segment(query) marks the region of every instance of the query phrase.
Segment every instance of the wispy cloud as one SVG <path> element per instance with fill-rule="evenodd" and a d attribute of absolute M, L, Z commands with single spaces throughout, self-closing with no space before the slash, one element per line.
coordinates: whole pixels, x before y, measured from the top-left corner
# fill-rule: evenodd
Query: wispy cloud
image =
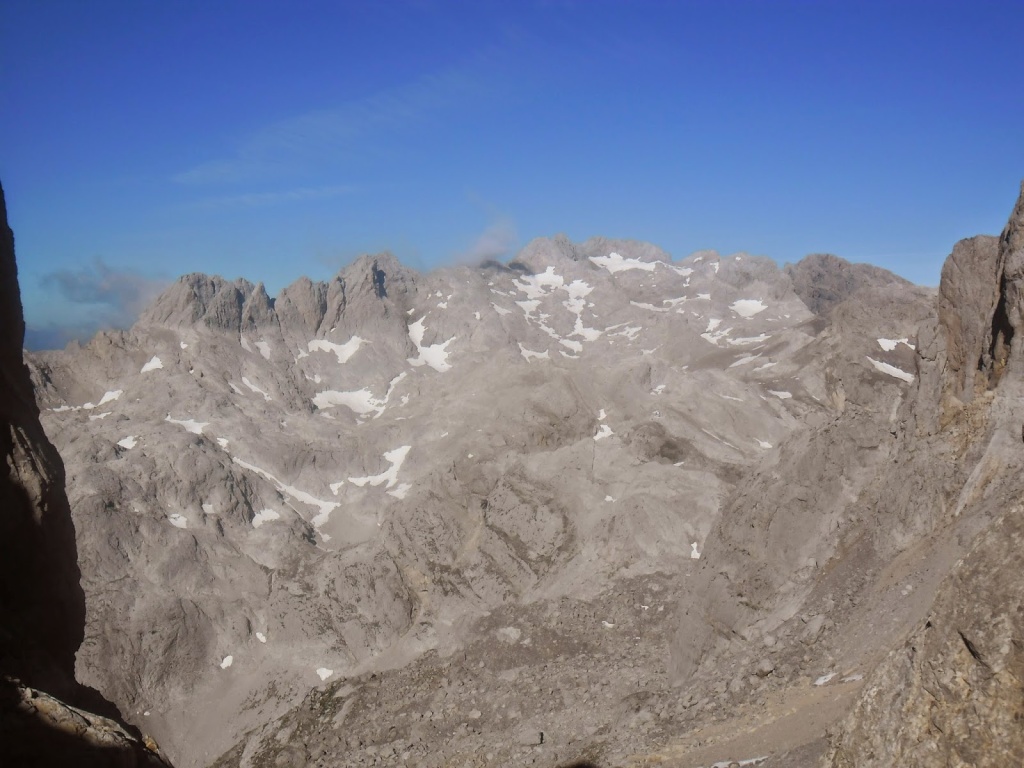
<path fill-rule="evenodd" d="M 77 318 L 74 322 L 49 324 L 31 329 L 38 338 L 49 340 L 79 338 L 87 338 L 100 329 L 116 328 L 121 329 L 129 327 L 148 303 L 154 299 L 169 281 L 147 276 L 136 270 L 112 268 L 97 257 L 90 266 L 72 270 L 59 270 L 45 275 L 41 281 L 43 287 L 56 293 L 65 304 L 65 314 Z"/>
<path fill-rule="evenodd" d="M 183 184 L 240 183 L 266 177 L 298 172 L 343 158 L 360 150 L 359 143 L 367 137 L 382 131 L 419 124 L 449 105 L 463 102 L 477 87 L 475 80 L 466 70 L 454 69 L 420 77 L 413 81 L 334 108 L 311 111 L 267 125 L 242 139 L 228 156 L 202 163 L 175 175 L 172 179 Z"/>
<path fill-rule="evenodd" d="M 187 207 L 207 210 L 220 210 L 234 208 L 254 208 L 331 198 L 352 193 L 356 188 L 350 184 L 318 187 L 305 187 L 276 191 L 246 193 L 202 199 L 192 203 Z"/>
<path fill-rule="evenodd" d="M 509 217 L 501 216 L 489 224 L 476 238 L 470 247 L 455 256 L 458 263 L 475 264 L 488 260 L 501 260 L 510 255 L 519 244 L 519 236 L 514 222 Z"/>

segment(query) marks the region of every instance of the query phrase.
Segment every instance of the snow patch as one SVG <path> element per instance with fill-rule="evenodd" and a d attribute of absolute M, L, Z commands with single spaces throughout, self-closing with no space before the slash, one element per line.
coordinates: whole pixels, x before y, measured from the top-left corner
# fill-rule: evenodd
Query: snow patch
<path fill-rule="evenodd" d="M 358 351 L 362 344 L 367 343 L 367 341 L 358 336 L 354 336 L 343 344 L 338 344 L 322 339 L 315 339 L 308 342 L 308 348 L 309 352 L 319 351 L 332 352 L 335 354 L 338 364 L 344 364 Z"/>
<path fill-rule="evenodd" d="M 251 382 L 245 377 L 242 378 L 242 383 L 252 391 L 263 396 L 266 401 L 270 401 L 272 399 L 270 395 Z"/>
<path fill-rule="evenodd" d="M 259 511 L 254 516 L 251 522 L 254 528 L 258 528 L 266 522 L 280 519 L 280 514 L 274 510 L 268 508 Z"/>
<path fill-rule="evenodd" d="M 752 317 L 768 308 L 760 299 L 739 299 L 730 305 L 730 309 L 739 315 L 745 318 Z"/>
<path fill-rule="evenodd" d="M 168 521 L 174 526 L 181 529 L 187 529 L 187 519 L 183 515 L 175 513 L 168 516 Z"/>
<path fill-rule="evenodd" d="M 310 521 L 317 530 L 328 520 L 330 514 L 339 504 L 335 502 L 321 500 L 304 491 L 283 483 L 273 475 L 265 470 L 241 460 L 236 457 L 232 457 L 233 462 L 246 469 L 261 475 L 275 485 L 278 491 L 289 496 L 297 501 L 319 508 L 320 512 Z"/>
<path fill-rule="evenodd" d="M 454 336 L 441 343 L 424 347 L 422 343 L 426 329 L 423 323 L 425 316 L 408 327 L 409 335 L 419 354 L 416 358 L 409 358 L 408 362 L 415 367 L 427 365 L 440 373 L 450 370 L 452 366 L 447 362 L 448 355 L 447 346 L 457 338 Z"/>
<path fill-rule="evenodd" d="M 261 340 L 254 343 L 260 353 L 265 359 L 270 360 L 271 355 L 270 350 L 270 345 L 266 342 Z"/>
<path fill-rule="evenodd" d="M 144 373 L 163 368 L 162 360 L 158 356 L 154 356 L 142 367 L 140 373 Z"/>
<path fill-rule="evenodd" d="M 700 559 L 701 555 L 698 549 L 698 542 L 691 542 L 691 548 L 690 559 Z"/>
<path fill-rule="evenodd" d="M 97 406 L 101 406 L 109 402 L 115 401 L 123 394 L 123 390 L 115 390 L 113 391 L 107 391 L 100 400 Z"/>
<path fill-rule="evenodd" d="M 883 350 L 889 352 L 893 351 L 897 345 L 902 343 L 911 349 L 915 349 L 914 345 L 910 343 L 908 338 L 894 339 L 878 338 L 876 341 Z"/>
<path fill-rule="evenodd" d="M 614 434 L 609 425 L 605 424 L 602 424 L 597 433 L 593 437 L 594 441 L 598 441 Z"/>
<path fill-rule="evenodd" d="M 359 416 L 374 413 L 373 419 L 379 418 L 383 414 L 396 386 L 407 374 L 403 372 L 390 381 L 388 391 L 383 398 L 376 398 L 371 391 L 365 388 L 357 391 L 345 392 L 329 390 L 318 393 L 313 399 L 314 405 L 319 409 L 323 410 L 339 405 L 347 407 Z"/>
<path fill-rule="evenodd" d="M 129 450 L 133 448 L 137 445 L 137 440 L 135 436 L 128 436 L 117 442 L 117 445 L 121 447 Z"/>
<path fill-rule="evenodd" d="M 528 362 L 534 358 L 548 360 L 550 359 L 549 352 L 546 350 L 542 352 L 536 352 L 528 349 L 523 346 L 522 343 L 518 343 L 519 348 L 522 355 Z"/>
<path fill-rule="evenodd" d="M 814 681 L 814 686 L 821 686 L 829 683 L 836 675 L 835 671 L 830 673 L 826 674 L 819 677 Z"/>
<path fill-rule="evenodd" d="M 227 449 L 229 442 L 229 440 L 225 438 L 217 438 L 216 441 L 222 449 Z"/>
<path fill-rule="evenodd" d="M 360 488 L 366 485 L 376 486 L 386 483 L 386 488 L 391 489 L 397 484 L 398 473 L 412 446 L 404 445 L 383 454 L 383 458 L 391 464 L 390 468 L 377 475 L 361 477 L 349 477 L 348 480 Z"/>
<path fill-rule="evenodd" d="M 491 302 L 491 305 L 499 315 L 503 316 L 506 315 L 511 314 L 511 310 L 501 307 Z"/>
<path fill-rule="evenodd" d="M 589 260 L 596 265 L 604 268 L 612 274 L 624 271 L 636 269 L 650 272 L 655 270 L 659 262 L 647 262 L 634 258 L 626 259 L 616 252 L 612 252 L 606 257 L 589 257 Z"/>
<path fill-rule="evenodd" d="M 172 419 L 169 413 L 164 421 L 184 427 L 189 432 L 197 435 L 202 434 L 205 427 L 209 426 L 209 422 L 197 422 L 193 419 L 180 420 Z"/>
<path fill-rule="evenodd" d="M 316 673 L 322 681 L 325 681 L 334 675 L 334 671 L 332 669 L 321 667 L 316 670 Z"/>
<path fill-rule="evenodd" d="M 783 400 L 792 398 L 792 394 L 787 391 L 782 391 L 768 390 L 770 394 L 774 395 L 778 398 Z"/>
<path fill-rule="evenodd" d="M 774 446 L 771 443 L 755 438 L 755 440 L 758 444 L 760 448 L 765 449 L 770 449 Z"/>
<path fill-rule="evenodd" d="M 220 663 L 220 669 L 226 669 L 232 666 L 233 660 L 233 655 L 226 655 Z"/>
<path fill-rule="evenodd" d="M 916 377 L 913 374 L 906 372 L 899 368 L 890 364 L 876 360 L 870 357 L 866 357 L 878 371 L 902 380 L 908 383 L 912 383 Z"/>
<path fill-rule="evenodd" d="M 266 637 L 263 633 L 259 632 L 256 632 L 255 635 L 258 641 L 262 643 L 266 643 L 267 642 Z"/>

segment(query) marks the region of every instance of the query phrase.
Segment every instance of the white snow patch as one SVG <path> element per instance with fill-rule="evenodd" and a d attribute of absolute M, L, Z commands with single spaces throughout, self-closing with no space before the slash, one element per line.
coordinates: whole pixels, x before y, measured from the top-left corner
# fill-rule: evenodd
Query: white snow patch
<path fill-rule="evenodd" d="M 265 359 L 270 360 L 271 354 L 270 345 L 266 342 L 261 340 L 254 343 L 260 353 Z"/>
<path fill-rule="evenodd" d="M 792 394 L 787 391 L 782 391 L 768 390 L 770 394 L 774 395 L 778 398 L 783 400 L 792 398 Z"/>
<path fill-rule="evenodd" d="M 232 666 L 233 660 L 233 655 L 226 655 L 220 663 L 220 669 L 226 669 Z"/>
<path fill-rule="evenodd" d="M 727 367 L 732 368 L 747 364 L 761 358 L 760 354 L 755 355 L 746 355 L 738 359 Z"/>
<path fill-rule="evenodd" d="M 402 483 L 392 490 L 386 491 L 387 494 L 399 499 L 404 499 L 409 491 L 412 487 L 412 485 L 408 483 Z"/>
<path fill-rule="evenodd" d="M 187 519 L 183 515 L 175 513 L 168 516 L 168 521 L 174 526 L 183 529 L 187 529 Z"/>
<path fill-rule="evenodd" d="M 254 528 L 259 528 L 263 523 L 274 520 L 280 519 L 280 514 L 274 510 L 267 508 L 256 513 L 251 521 Z"/>
<path fill-rule="evenodd" d="M 583 344 L 577 341 L 569 339 L 559 339 L 559 343 L 575 352 L 577 354 L 581 352 L 583 348 Z"/>
<path fill-rule="evenodd" d="M 129 450 L 133 448 L 137 445 L 137 438 L 134 436 L 128 436 L 117 442 L 117 445 L 121 447 Z"/>
<path fill-rule="evenodd" d="M 614 434 L 609 425 L 605 424 L 602 424 L 597 433 L 593 437 L 594 441 L 598 441 Z"/>
<path fill-rule="evenodd" d="M 769 368 L 773 367 L 778 363 L 774 362 L 767 362 L 751 370 L 754 372 L 757 372 L 769 369 Z"/>
<path fill-rule="evenodd" d="M 387 392 L 383 398 L 376 398 L 369 389 L 347 392 L 329 390 L 318 393 L 313 399 L 313 403 L 317 408 L 322 410 L 341 405 L 347 407 L 358 415 L 375 414 L 373 418 L 379 418 L 383 413 L 396 386 L 407 374 L 403 371 L 391 381 Z"/>
<path fill-rule="evenodd" d="M 528 299 L 536 299 L 546 294 L 548 288 L 562 288 L 565 284 L 563 277 L 555 273 L 553 266 L 548 266 L 544 273 L 524 276 L 518 279 L 514 284 L 517 288 L 526 294 Z"/>
<path fill-rule="evenodd" d="M 528 349 L 523 346 L 522 343 L 518 343 L 519 348 L 522 355 L 528 362 L 533 358 L 546 360 L 550 359 L 549 352 L 546 350 L 542 352 L 536 352 Z"/>
<path fill-rule="evenodd" d="M 915 349 L 914 345 L 910 343 L 908 338 L 894 339 L 878 338 L 876 341 L 883 350 L 890 352 L 894 350 L 898 344 L 903 343 L 911 349 Z"/>
<path fill-rule="evenodd" d="M 860 673 L 856 673 L 842 678 L 841 682 L 845 683 L 852 682 L 856 682 L 862 680 L 864 677 L 864 675 Z"/>
<path fill-rule="evenodd" d="M 332 352 L 335 354 L 338 364 L 344 364 L 358 351 L 362 344 L 367 343 L 367 341 L 358 336 L 354 336 L 343 344 L 338 344 L 322 339 L 315 339 L 308 342 L 308 348 L 309 352 L 319 351 Z"/>
<path fill-rule="evenodd" d="M 615 500 L 612 496 L 608 495 L 606 495 L 605 500 L 605 502 L 614 502 Z"/>
<path fill-rule="evenodd" d="M 162 362 L 158 356 L 153 356 L 142 368 L 140 373 L 145 373 L 154 370 L 163 368 Z"/>
<path fill-rule="evenodd" d="M 711 297 L 710 293 L 698 293 L 697 295 L 697 299 L 701 299 L 710 301 Z"/>
<path fill-rule="evenodd" d="M 205 514 L 212 515 L 216 514 L 215 508 L 212 504 L 208 503 L 203 503 L 201 506 Z"/>
<path fill-rule="evenodd" d="M 326 523 L 330 514 L 339 504 L 335 502 L 321 500 L 304 491 L 283 483 L 273 475 L 265 470 L 241 460 L 236 457 L 232 457 L 232 461 L 242 467 L 261 475 L 274 484 L 278 491 L 287 495 L 300 502 L 319 508 L 320 512 L 310 521 L 316 529 Z"/>
<path fill-rule="evenodd" d="M 878 361 L 870 357 L 867 357 L 876 370 L 909 383 L 913 382 L 915 378 L 913 374 L 906 372 L 899 368 L 884 362 Z"/>
<path fill-rule="evenodd" d="M 750 318 L 768 308 L 760 299 L 739 299 L 730 305 L 730 309 L 739 315 L 745 318 Z"/>
<path fill-rule="evenodd" d="M 481 315 L 479 311 L 475 311 L 477 312 L 474 312 L 474 318 L 475 320 L 480 321 L 481 319 Z"/>
<path fill-rule="evenodd" d="M 605 409 L 601 408 L 599 412 L 598 417 L 599 420 L 602 421 L 606 418 L 606 413 Z"/>
<path fill-rule="evenodd" d="M 666 264 L 667 267 L 683 277 L 688 277 L 693 274 L 694 270 L 688 267 L 678 267 L 670 264 Z"/>
<path fill-rule="evenodd" d="M 232 382 L 228 382 L 230 387 L 236 394 L 243 395 L 244 393 L 239 387 Z"/>
<path fill-rule="evenodd" d="M 762 332 L 759 336 L 753 337 L 740 337 L 727 339 L 727 343 L 731 345 L 743 345 L 761 343 L 769 340 L 771 336 Z"/>
<path fill-rule="evenodd" d="M 321 667 L 316 670 L 316 673 L 322 681 L 325 681 L 334 675 L 334 671 L 332 669 Z"/>
<path fill-rule="evenodd" d="M 654 271 L 659 262 L 646 262 L 635 258 L 627 259 L 615 252 L 611 252 L 607 257 L 590 257 L 589 260 L 599 267 L 603 267 L 613 274 L 624 271 L 636 269 L 647 271 Z"/>
<path fill-rule="evenodd" d="M 821 686 L 829 683 L 836 675 L 835 671 L 830 673 L 826 674 L 819 677 L 814 681 L 814 686 Z"/>
<path fill-rule="evenodd" d="M 654 388 L 651 393 L 654 395 L 661 395 L 664 391 L 667 385 L 661 384 Z"/>
<path fill-rule="evenodd" d="M 193 419 L 180 420 L 172 419 L 169 413 L 164 421 L 184 427 L 189 432 L 195 434 L 202 434 L 205 427 L 209 426 L 209 422 L 197 422 Z"/>
<path fill-rule="evenodd" d="M 411 447 L 410 445 L 404 445 L 383 454 L 383 458 L 391 464 L 390 468 L 377 475 L 362 477 L 349 477 L 348 480 L 360 488 L 366 485 L 376 486 L 386 483 L 386 488 L 391 489 L 397 484 L 398 473 Z"/>
<path fill-rule="evenodd" d="M 111 415 L 111 412 L 107 411 L 109 412 L 105 412 L 98 414 L 89 416 L 89 421 L 101 420 L 107 416 Z"/>
<path fill-rule="evenodd" d="M 272 399 L 270 395 L 251 382 L 245 377 L 242 378 L 242 383 L 252 391 L 263 396 L 266 401 L 270 401 Z"/>
<path fill-rule="evenodd" d="M 335 483 L 332 483 L 328 486 L 334 495 L 338 495 L 340 488 L 344 485 L 344 481 L 340 481 Z"/>
<path fill-rule="evenodd" d="M 493 303 L 490 304 L 495 310 L 498 314 L 503 316 L 506 315 L 511 314 L 511 310 L 499 306 Z"/>
<path fill-rule="evenodd" d="M 251 347 L 245 337 L 240 338 L 240 343 L 243 349 L 248 352 L 252 351 Z"/>
<path fill-rule="evenodd" d="M 229 442 L 228 438 L 217 438 L 216 440 L 219 446 L 223 449 L 227 449 Z"/>
<path fill-rule="evenodd" d="M 698 559 L 702 556 L 698 549 L 698 542 L 691 542 L 691 548 L 690 559 Z"/>
<path fill-rule="evenodd" d="M 447 347 L 456 337 L 452 337 L 441 343 L 424 347 L 422 343 L 426 329 L 423 323 L 425 316 L 409 326 L 409 336 L 417 350 L 418 354 L 417 358 L 409 358 L 408 362 L 415 367 L 426 365 L 441 373 L 450 370 L 452 366 L 447 361 L 448 354 Z"/>
<path fill-rule="evenodd" d="M 123 390 L 115 390 L 113 391 L 107 391 L 100 400 L 97 405 L 101 406 L 109 402 L 115 401 L 123 394 Z"/>
<path fill-rule="evenodd" d="M 771 443 L 755 438 L 755 440 L 758 444 L 760 448 L 765 449 L 770 449 L 774 446 Z"/>
<path fill-rule="evenodd" d="M 646 303 L 637 302 L 631 300 L 630 304 L 639 308 L 655 312 L 668 312 L 671 310 L 669 308 L 659 307 Z"/>
<path fill-rule="evenodd" d="M 615 623 L 609 622 L 605 620 L 602 620 L 602 626 L 606 629 L 610 629 L 615 627 Z"/>
<path fill-rule="evenodd" d="M 266 643 L 267 642 L 266 637 L 263 633 L 259 632 L 256 632 L 255 635 L 258 641 L 262 643 Z"/>

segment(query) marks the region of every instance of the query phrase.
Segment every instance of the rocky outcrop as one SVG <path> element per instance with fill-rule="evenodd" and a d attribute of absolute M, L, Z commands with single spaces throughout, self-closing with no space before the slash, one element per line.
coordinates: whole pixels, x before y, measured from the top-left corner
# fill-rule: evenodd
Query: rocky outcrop
<path fill-rule="evenodd" d="M 74 679 L 76 653 L 84 636 L 85 602 L 79 579 L 75 534 L 64 486 L 64 465 L 43 431 L 29 375 L 22 356 L 24 328 L 12 231 L 8 225 L 3 191 L 0 187 L 0 450 L 5 458 L 0 473 L 0 763 L 15 766 L 83 765 L 88 766 L 166 766 L 155 744 L 149 747 L 139 735 L 110 718 L 92 714 L 64 702 L 98 705 L 110 713 L 113 708 L 94 692 L 79 686 Z"/>
<path fill-rule="evenodd" d="M 792 281 L 793 288 L 812 312 L 819 315 L 827 315 L 837 305 L 847 300 L 862 288 L 896 284 L 906 286 L 911 284 L 884 269 L 867 264 L 853 264 L 839 257 L 829 254 L 811 254 L 796 264 L 786 265 L 785 271 Z"/>
<path fill-rule="evenodd" d="M 42 430 L 27 368 L 21 358 L 24 330 L 12 231 L 7 224 L 5 204 L 0 190 L 0 363 L 0 448 L 4 455 L 0 488 L 0 664 L 5 672 L 36 684 L 66 691 L 73 681 L 75 654 L 83 638 L 85 603 L 79 580 L 74 529 L 64 489 L 64 468 L 60 458 Z"/>
<path fill-rule="evenodd" d="M 937 335 L 921 369 L 941 368 L 939 382 L 947 399 L 939 436 L 951 443 L 974 468 L 964 481 L 945 528 L 969 544 L 969 552 L 951 568 L 929 611 L 909 637 L 875 670 L 854 710 L 836 733 L 826 763 L 834 768 L 889 766 L 1000 766 L 1024 764 L 1024 600 L 1024 480 L 1020 447 L 1024 384 L 1019 335 L 1023 275 L 1017 266 L 1024 258 L 1024 186 L 1002 237 L 959 242 L 943 270 Z M 934 387 L 919 396 L 935 395 Z M 943 351 L 948 364 L 940 368 Z"/>

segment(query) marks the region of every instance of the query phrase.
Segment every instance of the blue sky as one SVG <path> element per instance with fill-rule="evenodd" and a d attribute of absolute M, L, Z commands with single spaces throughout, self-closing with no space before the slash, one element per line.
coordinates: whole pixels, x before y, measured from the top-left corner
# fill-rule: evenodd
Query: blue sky
<path fill-rule="evenodd" d="M 0 16 L 0 172 L 16 237 L 25 309 L 34 346 L 105 325 L 127 324 L 162 283 L 192 270 L 264 281 L 272 294 L 303 274 L 324 280 L 360 253 L 387 250 L 419 269 L 481 256 L 508 257 L 532 238 L 564 232 L 576 241 L 595 235 L 648 240 L 680 258 L 699 248 L 762 253 L 784 264 L 816 251 L 879 264 L 920 283 L 936 284 L 943 259 L 958 238 L 1001 230 L 1024 175 L 1024 61 L 1019 42 L 1024 2 L 712 2 L 401 2 L 5 0 Z"/>

